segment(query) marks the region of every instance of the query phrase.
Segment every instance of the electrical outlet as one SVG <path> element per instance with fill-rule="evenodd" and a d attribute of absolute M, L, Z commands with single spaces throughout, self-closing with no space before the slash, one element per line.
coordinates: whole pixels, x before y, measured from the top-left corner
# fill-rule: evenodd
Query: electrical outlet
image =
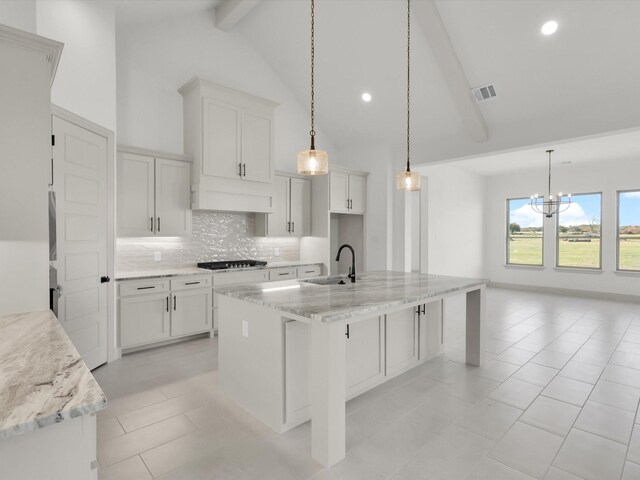
<path fill-rule="evenodd" d="M 275 247 L 274 252 L 276 256 L 280 255 L 280 249 L 279 247 Z"/>
<path fill-rule="evenodd" d="M 242 321 L 242 333 L 243 337 L 248 337 L 249 335 L 249 330 L 248 321 Z"/>
<path fill-rule="evenodd" d="M 154 252 L 154 261 L 156 262 L 160 262 L 162 260 L 162 256 L 161 252 L 157 251 L 159 252 Z"/>

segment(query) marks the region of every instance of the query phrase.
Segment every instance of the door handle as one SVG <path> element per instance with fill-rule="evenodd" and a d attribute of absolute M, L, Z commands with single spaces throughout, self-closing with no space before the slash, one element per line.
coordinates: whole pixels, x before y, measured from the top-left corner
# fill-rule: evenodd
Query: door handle
<path fill-rule="evenodd" d="M 350 207 L 348 208 L 352 210 L 353 208 L 353 200 L 351 199 L 349 201 L 350 203 Z"/>
<path fill-rule="evenodd" d="M 169 296 L 167 296 L 166 299 L 166 311 L 169 312 Z"/>
<path fill-rule="evenodd" d="M 419 318 L 421 314 L 421 310 L 420 305 L 418 305 L 417 310 L 415 313 L 418 315 Z"/>
<path fill-rule="evenodd" d="M 291 222 L 291 229 L 292 227 L 291 232 L 294 233 L 295 233 L 295 222 Z"/>
<path fill-rule="evenodd" d="M 243 171 L 242 176 L 245 177 L 246 177 L 246 163 L 241 164 L 243 165 Z"/>
<path fill-rule="evenodd" d="M 291 230 L 291 222 L 287 222 L 287 230 L 290 234 Z"/>
<path fill-rule="evenodd" d="M 150 226 L 151 224 L 150 231 L 153 232 L 154 230 L 154 217 L 150 217 Z"/>
<path fill-rule="evenodd" d="M 426 304 L 423 304 L 422 307 L 422 314 L 425 315 L 426 315 Z"/>
<path fill-rule="evenodd" d="M 238 165 L 239 169 L 238 173 L 241 178 L 242 176 L 242 163 L 239 163 Z"/>
<path fill-rule="evenodd" d="M 351 338 L 350 337 L 350 327 L 348 323 L 346 326 L 346 332 L 345 334 L 347 339 Z"/>
<path fill-rule="evenodd" d="M 106 283 L 110 282 L 110 277 L 108 276 L 102 276 L 100 280 L 101 280 L 101 283 Z"/>
<path fill-rule="evenodd" d="M 157 232 L 160 232 L 160 217 L 157 217 Z"/>
<path fill-rule="evenodd" d="M 174 294 L 173 301 L 173 310 L 176 311 L 176 298 L 177 298 Z"/>

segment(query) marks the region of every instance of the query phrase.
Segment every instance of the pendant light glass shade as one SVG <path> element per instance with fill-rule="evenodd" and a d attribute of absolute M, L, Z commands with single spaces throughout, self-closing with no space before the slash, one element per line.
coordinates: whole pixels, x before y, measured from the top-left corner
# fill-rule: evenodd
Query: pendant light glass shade
<path fill-rule="evenodd" d="M 311 0 L 311 103 L 310 107 L 311 117 L 311 127 L 310 134 L 311 140 L 309 149 L 299 153 L 297 159 L 297 173 L 301 175 L 324 175 L 329 173 L 328 156 L 326 151 L 316 150 L 315 145 L 315 131 L 314 127 L 315 121 L 315 85 L 314 81 L 315 75 L 315 1 Z"/>
<path fill-rule="evenodd" d="M 397 174 L 396 179 L 396 184 L 397 190 L 412 191 L 417 191 L 421 189 L 421 177 L 420 173 L 411 171 L 410 164 L 410 47 L 411 43 L 410 26 L 410 15 L 411 9 L 410 4 L 410 0 L 407 0 L 407 92 L 406 90 L 407 98 L 407 133 L 406 137 L 407 153 L 406 170 Z"/>
<path fill-rule="evenodd" d="M 397 174 L 396 178 L 396 182 L 397 190 L 414 191 L 420 190 L 421 186 L 421 175 L 417 172 L 405 171 Z"/>
<path fill-rule="evenodd" d="M 329 168 L 327 152 L 320 150 L 306 150 L 299 153 L 297 159 L 297 173 L 303 175 L 323 175 L 328 174 Z"/>

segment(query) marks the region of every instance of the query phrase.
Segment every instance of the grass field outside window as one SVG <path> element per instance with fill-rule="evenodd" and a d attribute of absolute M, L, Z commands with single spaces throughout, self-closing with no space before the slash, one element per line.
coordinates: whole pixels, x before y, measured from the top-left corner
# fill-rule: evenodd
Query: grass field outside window
<path fill-rule="evenodd" d="M 617 245 L 617 269 L 620 271 L 631 271 L 640 272 L 640 190 L 634 191 L 618 191 Z"/>
<path fill-rule="evenodd" d="M 601 193 L 572 195 L 572 203 L 567 210 L 557 215 L 557 248 L 556 255 L 558 267 L 563 267 L 593 269 L 601 269 Z"/>
<path fill-rule="evenodd" d="M 543 221 L 543 216 L 532 209 L 530 205 L 530 199 L 526 198 L 507 199 L 507 229 L 506 264 L 511 265 L 536 266 L 543 266 L 543 240 L 544 236 Z"/>

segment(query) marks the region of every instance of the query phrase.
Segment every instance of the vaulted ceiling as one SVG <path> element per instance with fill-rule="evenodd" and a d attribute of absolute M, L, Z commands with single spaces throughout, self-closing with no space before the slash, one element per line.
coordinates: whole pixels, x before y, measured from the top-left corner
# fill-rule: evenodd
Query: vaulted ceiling
<path fill-rule="evenodd" d="M 470 87 L 492 83 L 498 96 L 477 105 L 489 133 L 486 142 L 474 141 L 450 87 L 450 77 L 444 74 L 436 60 L 442 46 L 430 43 L 417 13 L 423 0 L 414 0 L 414 20 L 412 24 L 412 159 L 418 164 L 546 143 L 550 145 L 561 140 L 640 126 L 640 55 L 639 2 L 611 0 L 589 1 L 565 0 L 436 0 L 436 11 L 448 36 Z M 316 0 L 316 111 L 318 124 L 338 148 L 379 144 L 404 149 L 406 116 L 406 2 L 402 0 Z M 235 27 L 245 35 L 304 106 L 309 102 L 309 2 L 304 0 L 262 0 Z M 173 8 L 210 9 L 220 1 L 156 2 Z M 540 26 L 551 18 L 559 23 L 557 34 L 547 37 L 540 34 Z M 119 18 L 135 16 L 136 11 L 120 8 Z M 374 99 L 366 105 L 359 97 L 366 90 Z"/>

